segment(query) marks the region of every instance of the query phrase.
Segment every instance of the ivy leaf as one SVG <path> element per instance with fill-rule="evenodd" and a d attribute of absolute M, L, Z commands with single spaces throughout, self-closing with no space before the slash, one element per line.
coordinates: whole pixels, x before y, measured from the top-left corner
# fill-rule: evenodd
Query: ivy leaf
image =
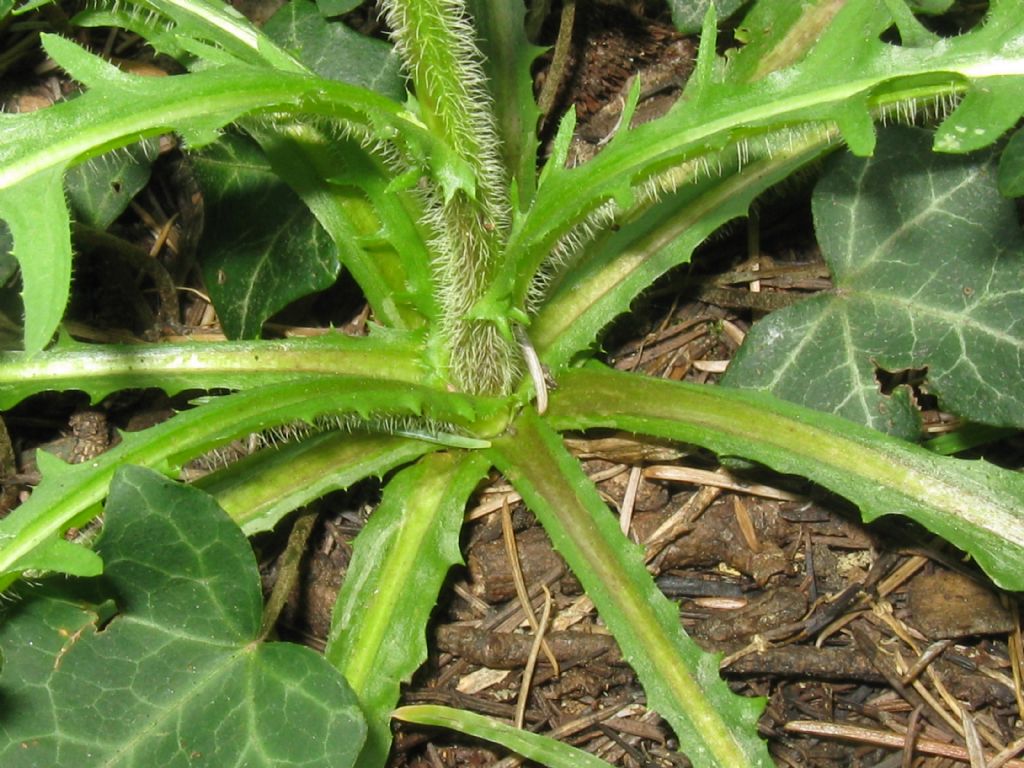
<path fill-rule="evenodd" d="M 258 338 L 264 322 L 288 303 L 332 284 L 341 269 L 337 248 L 300 198 L 274 173 L 268 160 L 254 143 L 242 136 L 228 136 L 193 159 L 195 173 L 204 195 L 204 230 L 199 247 L 206 256 L 203 263 L 205 282 L 226 334 L 231 338 Z"/>
<path fill-rule="evenodd" d="M 6 705 L 0 718 L 0 760 L 6 766 L 108 765 L 119 766 L 204 764 L 222 766 L 350 766 L 361 746 L 366 728 L 353 696 L 341 677 L 314 651 L 287 643 L 258 643 L 262 604 L 256 563 L 246 539 L 209 496 L 140 468 L 125 468 L 113 482 L 105 528 L 97 547 L 107 564 L 105 578 L 87 600 L 83 589 L 75 596 L 66 584 L 34 590 L 12 609 L 0 629 L 0 640 L 6 659 L 1 685 Z"/>
<path fill-rule="evenodd" d="M 157 139 L 149 139 L 118 152 L 101 155 L 70 169 L 65 178 L 66 189 L 73 213 L 78 221 L 101 230 L 106 230 L 127 207 L 132 199 L 149 181 L 151 165 L 157 154 L 159 143 Z"/>
<path fill-rule="evenodd" d="M 998 176 L 998 183 L 1000 191 L 1005 197 L 1019 197 L 1024 196 L 1024 130 L 1018 130 L 1011 138 L 1004 149 L 1000 162 Z"/>
<path fill-rule="evenodd" d="M 942 408 L 974 421 L 999 426 L 1024 426 L 1024 395 L 1017 384 L 1024 375 L 1024 241 L 1012 202 L 1001 197 L 995 183 L 995 156 L 990 153 L 973 157 L 934 155 L 929 132 L 902 127 L 881 134 L 875 156 L 867 159 L 838 156 L 816 188 L 813 203 L 818 240 L 836 281 L 836 288 L 769 316 L 755 325 L 724 379 L 730 385 L 771 391 L 780 397 L 906 437 L 917 437 L 912 406 L 908 397 L 890 398 L 880 392 L 874 370 L 928 369 L 922 388 L 938 397 Z"/>
<path fill-rule="evenodd" d="M 353 11 L 362 4 L 362 0 L 318 0 L 317 5 L 321 13 L 325 16 L 338 16 Z"/>
<path fill-rule="evenodd" d="M 322 77 L 361 86 L 399 101 L 405 99 L 405 87 L 400 68 L 400 61 L 387 42 L 361 35 L 340 21 L 327 21 L 311 0 L 299 0 L 284 5 L 263 27 L 263 32 L 275 42 L 292 53 L 314 72 Z"/>
<path fill-rule="evenodd" d="M 745 4 L 747 0 L 668 0 L 673 22 L 677 29 L 684 34 L 693 34 L 700 31 L 705 14 L 709 6 L 713 4 L 720 20 L 726 19 Z"/>

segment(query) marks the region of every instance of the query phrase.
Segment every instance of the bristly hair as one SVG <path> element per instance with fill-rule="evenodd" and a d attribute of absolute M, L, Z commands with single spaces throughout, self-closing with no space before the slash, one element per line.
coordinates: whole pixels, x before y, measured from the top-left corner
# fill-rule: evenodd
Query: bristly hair
<path fill-rule="evenodd" d="M 429 101 L 436 105 L 430 114 L 441 123 L 442 132 L 451 147 L 475 172 L 477 200 L 489 220 L 488 225 L 502 231 L 508 226 L 510 214 L 506 191 L 506 173 L 500 158 L 498 134 L 494 122 L 491 96 L 485 86 L 486 80 L 481 63 L 481 55 L 474 42 L 474 30 L 468 19 L 463 0 L 406 1 L 384 0 L 383 10 L 396 50 L 412 78 L 425 92 L 416 95 L 423 104 Z M 436 27 L 435 34 L 421 35 L 409 27 L 417 23 L 429 23 Z M 423 51 L 415 50 L 409 38 L 429 47 Z M 412 9 L 420 11 L 424 18 L 410 18 Z M 452 72 L 445 73 L 440 70 L 449 66 Z"/>
<path fill-rule="evenodd" d="M 434 127 L 456 159 L 472 172 L 472 186 L 446 187 L 441 179 L 428 180 L 421 189 L 426 224 L 433 233 L 429 246 L 433 255 L 432 269 L 441 311 L 439 333 L 452 357 L 447 361 L 449 378 L 457 388 L 476 393 L 510 393 L 522 374 L 518 347 L 499 333 L 489 320 L 470 317 L 486 289 L 511 221 L 506 172 L 500 157 L 498 133 L 494 123 L 493 106 L 463 0 L 385 0 L 384 11 L 394 44 L 416 88 L 423 120 Z"/>
<path fill-rule="evenodd" d="M 298 421 L 280 425 L 252 434 L 208 452 L 189 462 L 188 468 L 203 474 L 224 468 L 247 455 L 266 448 L 275 448 L 302 440 L 313 435 L 331 431 L 360 432 L 411 437 L 433 443 L 454 444 L 473 439 L 464 435 L 458 427 L 450 423 L 421 417 L 391 414 L 382 414 L 365 418 L 354 414 L 339 414 L 319 417 L 310 422 Z"/>
<path fill-rule="evenodd" d="M 697 183 L 705 179 L 738 172 L 746 165 L 760 159 L 771 159 L 777 154 L 792 153 L 799 147 L 823 136 L 830 144 L 842 138 L 836 124 L 811 123 L 795 125 L 739 141 L 714 154 L 699 156 L 652 176 L 637 186 L 633 210 L 653 204 L 666 195 L 671 195 L 685 183 Z M 625 213 L 610 199 L 598 207 L 585 219 L 560 238 L 530 285 L 527 300 L 528 311 L 535 312 L 558 279 L 577 262 L 583 249 L 609 224 Z M 940 122 L 953 112 L 962 99 L 952 93 L 924 100 L 916 99 L 898 101 L 875 109 L 877 120 L 883 127 L 889 123 L 932 124 Z"/>
<path fill-rule="evenodd" d="M 559 239 L 531 283 L 527 296 L 528 312 L 536 312 L 553 287 L 582 257 L 583 251 L 616 220 L 633 216 L 684 186 L 738 172 L 746 165 L 757 160 L 773 158 L 776 154 L 791 153 L 816 137 L 827 136 L 830 142 L 838 138 L 838 131 L 832 126 L 812 124 L 795 126 L 758 136 L 752 136 L 728 145 L 715 153 L 694 157 L 657 173 L 638 183 L 634 190 L 634 198 L 628 210 L 624 210 L 612 199 L 607 200 Z"/>

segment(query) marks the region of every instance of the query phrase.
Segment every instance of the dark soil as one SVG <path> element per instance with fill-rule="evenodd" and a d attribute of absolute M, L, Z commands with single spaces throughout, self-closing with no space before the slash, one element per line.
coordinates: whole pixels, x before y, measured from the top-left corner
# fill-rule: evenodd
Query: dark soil
<path fill-rule="evenodd" d="M 998 591 L 942 542 L 899 518 L 865 527 L 848 504 L 799 479 L 721 463 L 700 450 L 633 441 L 627 434 L 576 435 L 570 444 L 637 542 L 643 545 L 660 587 L 679 605 L 683 626 L 702 647 L 722 654 L 722 673 L 737 692 L 767 700 L 760 728 L 780 766 L 942 766 L 969 763 L 968 744 L 977 739 L 988 759 L 1012 745 L 1004 760 L 1024 749 L 1024 703 L 1020 683 L 1022 652 L 1018 598 Z M 644 706 L 644 693 L 567 568 L 512 490 L 496 476 L 468 512 L 463 544 L 467 566 L 452 574 L 430 628 L 430 658 L 404 693 L 404 701 L 443 703 L 504 718 L 513 717 L 533 639 L 515 591 L 512 564 L 501 524 L 502 507 L 509 505 L 524 580 L 538 616 L 551 592 L 550 656 L 541 654 L 528 696 L 526 727 L 558 736 L 620 766 L 687 765 L 668 726 Z M 708 243 L 689 268 L 666 278 L 613 330 L 605 345 L 615 367 L 672 379 L 714 383 L 757 316 L 830 286 L 810 225 L 807 183 L 763 202 L 753 219 Z M 182 191 L 171 152 L 114 232 L 130 247 L 156 253 L 145 269 L 124 270 L 124 258 L 79 259 L 70 329 L 79 337 L 98 340 L 216 337 L 220 331 L 188 253 L 191 193 Z M 623 8 L 592 10 L 582 2 L 573 51 L 554 91 L 553 115 L 573 102 L 581 107 L 580 161 L 598 150 L 623 89 L 638 68 L 667 75 L 650 97 L 652 117 L 677 95 L 694 48 L 652 15 L 642 18 Z M 116 440 L 113 428 L 138 429 L 168 416 L 175 403 L 157 392 L 119 393 L 94 407 L 74 395 L 36 397 L 3 416 L 9 438 L 0 441 L 5 477 L 0 503 L 10 509 L 37 479 L 32 452 L 42 444 L 72 461 L 84 460 Z M 317 503 L 319 519 L 304 561 L 300 587 L 281 617 L 280 635 L 321 647 L 336 592 L 347 568 L 352 540 L 376 502 L 378 487 L 366 484 Z M 514 765 L 502 752 L 453 734 L 400 726 L 392 766 Z M 332 293 L 285 313 L 269 331 L 348 323 L 358 332 L 367 317 L 351 286 L 343 280 Z M 1024 444 L 1018 437 L 989 448 L 988 458 L 1019 468 Z M 257 539 L 268 586 L 274 581 L 280 536 Z M 931 432 L 949 429 L 950 416 L 926 413 Z M 34 99 L 66 88 L 55 81 L 36 85 Z M 163 279 L 192 288 L 167 294 L 156 290 Z M 348 306 L 345 318 L 321 309 Z M 987 764 L 1024 766 L 1013 759 Z M 538 84 L 553 75 L 541 68 Z M 557 33 L 557 17 L 544 34 Z"/>

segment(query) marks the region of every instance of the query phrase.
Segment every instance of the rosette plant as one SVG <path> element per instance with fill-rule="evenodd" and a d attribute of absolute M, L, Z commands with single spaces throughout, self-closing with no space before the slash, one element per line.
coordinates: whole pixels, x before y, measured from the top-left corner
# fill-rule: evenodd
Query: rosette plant
<path fill-rule="evenodd" d="M 95 401 L 124 388 L 211 391 L 156 427 L 123 435 L 116 448 L 74 466 L 40 452 L 41 483 L 0 525 L 0 574 L 6 589 L 27 574 L 123 572 L 124 524 L 102 534 L 95 550 L 64 535 L 102 512 L 131 498 L 157 508 L 184 492 L 198 522 L 224 509 L 245 535 L 268 529 L 303 504 L 366 477 L 386 477 L 382 500 L 357 540 L 324 655 L 354 694 L 368 734 L 352 723 L 349 754 L 324 756 L 325 764 L 382 764 L 390 743 L 390 719 L 401 685 L 424 659 L 424 628 L 448 568 L 459 559 L 458 536 L 466 503 L 493 470 L 513 485 L 574 571 L 642 682 L 648 703 L 675 731 L 694 766 L 768 765 L 771 759 L 755 728 L 761 703 L 734 695 L 717 674 L 717 657 L 703 653 L 683 632 L 675 606 L 656 589 L 643 560 L 562 440 L 562 432 L 607 428 L 691 444 L 809 480 L 851 501 L 866 518 L 905 514 L 962 549 L 1002 588 L 1024 588 L 1024 481 L 1016 472 L 946 456 L 842 415 L 784 400 L 766 389 L 699 385 L 615 372 L 599 361 L 601 333 L 662 275 L 682 263 L 723 224 L 745 215 L 759 194 L 837 149 L 863 159 L 876 149 L 876 123 L 934 112 L 934 150 L 959 156 L 999 143 L 1024 113 L 1024 19 L 1017 0 L 993 0 L 983 21 L 960 35 L 941 37 L 926 26 L 909 0 L 758 0 L 735 27 L 732 49 L 719 51 L 715 5 L 705 4 L 695 68 L 678 102 L 657 121 L 633 125 L 641 82 L 634 83 L 618 126 L 595 158 L 572 168 L 567 162 L 576 116 L 564 114 L 542 162 L 531 68 L 541 50 L 526 36 L 526 7 L 510 0 L 384 0 L 392 48 L 364 49 L 327 17 L 340 9 L 294 1 L 263 31 L 214 0 L 132 0 L 89 7 L 74 24 L 124 27 L 182 64 L 182 74 L 152 78 L 128 73 L 63 36 L 41 35 L 45 53 L 85 89 L 78 97 L 29 114 L 0 114 L 0 217 L 9 228 L 24 307 L 23 348 L 0 356 L 0 405 L 8 408 L 39 391 L 81 389 Z M 198 254 L 229 341 L 119 345 L 78 342 L 59 332 L 72 276 L 71 220 L 63 182 L 72 168 L 150 137 L 176 133 L 206 183 L 208 228 L 232 224 L 209 219 L 218 194 L 243 198 L 248 190 L 216 176 L 215 168 L 255 166 L 264 177 L 284 182 L 313 215 L 304 246 L 284 236 L 251 260 Z M 372 313 L 367 336 L 260 339 L 263 321 L 284 302 L 331 282 L 342 268 L 359 284 Z M 191 459 L 252 433 L 278 434 L 274 444 L 186 489 L 168 482 Z M 999 337 L 1004 390 L 1020 375 L 1019 316 Z M 60 715 L 4 755 L 16 765 L 33 744 L 74 742 Z M 1004 192 L 1017 193 L 1022 143 L 1012 141 L 1001 157 Z M 1019 403 L 986 420 L 998 426 L 1020 426 Z M 164 739 L 154 715 L 130 742 Z M 979 308 L 995 285 L 979 277 L 971 293 Z M 165 748 L 186 750 L 182 717 Z M 82 650 L 71 644 L 51 667 L 59 672 Z M 987 327 L 998 321 L 968 308 L 966 321 Z M 20 674 L 8 644 L 5 677 Z M 311 240 L 316 246 L 314 263 L 297 257 Z M 152 526 L 152 536 L 176 536 L 175 526 Z M 22 613 L 43 597 L 26 588 Z M 995 174 L 998 151 L 983 162 Z"/>

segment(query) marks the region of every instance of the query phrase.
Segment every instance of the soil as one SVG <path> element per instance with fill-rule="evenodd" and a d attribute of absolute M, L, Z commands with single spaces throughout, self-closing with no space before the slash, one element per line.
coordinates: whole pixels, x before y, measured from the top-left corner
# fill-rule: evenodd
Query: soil
<path fill-rule="evenodd" d="M 969 763 L 971 742 L 979 742 L 989 760 L 1011 745 L 999 765 L 1024 766 L 1024 700 L 1020 685 L 1022 654 L 1018 599 L 998 591 L 942 542 L 899 519 L 865 527 L 848 504 L 801 480 L 742 466 L 724 466 L 702 450 L 634 440 L 626 434 L 573 435 L 570 445 L 646 556 L 661 589 L 679 605 L 681 622 L 700 646 L 722 654 L 721 671 L 736 692 L 766 700 L 759 728 L 779 766 L 943 766 Z M 509 719 L 515 710 L 533 638 L 514 585 L 514 567 L 521 571 L 537 616 L 550 596 L 551 626 L 527 697 L 526 727 L 561 737 L 619 766 L 684 766 L 672 732 L 645 704 L 642 690 L 576 582 L 513 490 L 496 476 L 468 511 L 463 543 L 466 565 L 452 574 L 430 629 L 430 658 L 404 692 L 403 701 L 443 703 Z M 808 182 L 762 202 L 755 217 L 707 244 L 690 267 L 659 282 L 635 313 L 617 324 L 606 342 L 609 363 L 640 374 L 713 383 L 759 315 L 831 285 L 809 225 Z M 134 248 L 155 251 L 153 262 L 168 280 L 197 290 L 178 291 L 169 312 L 151 274 L 125 284 L 122 261 L 109 259 L 77 272 L 71 330 L 90 339 L 218 337 L 215 317 L 187 258 L 189 199 L 176 182 L 170 153 L 114 231 Z M 553 115 L 573 102 L 581 111 L 576 157 L 581 162 L 601 149 L 633 76 L 653 83 L 637 119 L 648 119 L 672 103 L 691 67 L 694 45 L 652 14 L 580 3 L 580 18 L 564 72 L 538 71 L 538 88 L 555 76 Z M 91 457 L 117 439 L 114 429 L 140 428 L 167 416 L 175 402 L 153 391 L 115 394 L 93 407 L 76 395 L 38 396 L 5 415 L 3 506 L 9 509 L 37 480 L 32 452 L 42 445 L 73 462 Z M 322 499 L 297 588 L 281 617 L 280 635 L 322 648 L 336 592 L 347 568 L 352 540 L 377 501 L 375 484 Z M 397 727 L 392 766 L 510 766 L 517 763 L 498 750 L 447 732 Z M 349 285 L 340 284 L 331 295 L 290 310 L 275 327 L 322 324 L 321 304 L 355 306 L 347 320 L 355 331 L 367 320 Z M 281 535 L 256 540 L 268 589 L 275 579 Z M 1018 437 L 991 447 L 986 458 L 1020 468 L 1023 444 Z M 518 554 L 514 565 L 500 518 L 509 509 Z M 950 417 L 926 412 L 931 431 L 949 429 Z M 43 94 L 64 86 L 49 82 Z"/>

